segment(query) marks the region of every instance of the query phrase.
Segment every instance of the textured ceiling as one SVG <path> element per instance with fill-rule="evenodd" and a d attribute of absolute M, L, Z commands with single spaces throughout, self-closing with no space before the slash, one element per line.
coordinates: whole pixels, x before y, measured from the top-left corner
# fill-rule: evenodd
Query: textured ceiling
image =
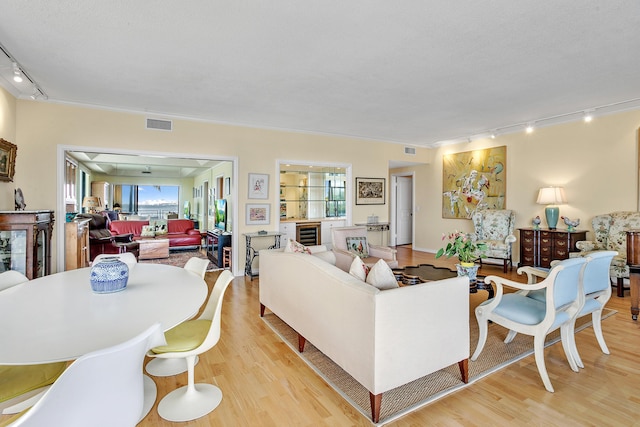
<path fill-rule="evenodd" d="M 95 105 L 165 117 L 181 117 L 257 127 L 350 136 L 424 146 L 501 128 L 514 131 L 514 125 L 640 98 L 640 2 L 636 0 L 528 1 L 341 0 L 303 1 L 136 0 L 88 1 L 3 0 L 0 4 L 0 42 L 49 96 L 49 101 Z M 2 58 L 0 84 L 26 98 L 32 90 L 12 87 L 6 59 Z M 621 107 L 639 108 L 626 102 Z"/>

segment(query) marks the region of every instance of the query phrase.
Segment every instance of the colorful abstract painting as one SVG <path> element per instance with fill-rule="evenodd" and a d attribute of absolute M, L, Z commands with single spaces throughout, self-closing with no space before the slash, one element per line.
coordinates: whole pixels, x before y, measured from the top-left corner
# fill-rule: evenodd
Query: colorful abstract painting
<path fill-rule="evenodd" d="M 465 218 L 469 219 L 476 209 L 504 209 L 506 194 L 506 146 L 478 150 L 445 155 L 443 157 L 443 179 L 442 212 L 443 218 Z"/>

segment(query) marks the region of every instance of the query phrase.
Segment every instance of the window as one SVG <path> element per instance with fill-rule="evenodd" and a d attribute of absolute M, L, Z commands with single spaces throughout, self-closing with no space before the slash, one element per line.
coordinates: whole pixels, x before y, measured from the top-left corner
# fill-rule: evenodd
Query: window
<path fill-rule="evenodd" d="M 122 212 L 131 213 L 143 216 L 149 216 L 152 218 L 165 218 L 169 212 L 179 213 L 179 186 L 141 185 L 115 185 L 114 203 L 119 203 L 122 210 Z"/>

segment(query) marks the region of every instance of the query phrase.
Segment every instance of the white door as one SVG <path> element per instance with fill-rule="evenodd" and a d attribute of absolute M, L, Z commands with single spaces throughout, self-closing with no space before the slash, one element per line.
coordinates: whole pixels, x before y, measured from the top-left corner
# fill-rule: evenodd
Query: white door
<path fill-rule="evenodd" d="M 396 187 L 396 245 L 412 244 L 412 230 L 413 208 L 413 199 L 412 201 L 413 186 L 412 177 L 408 176 L 397 176 Z"/>

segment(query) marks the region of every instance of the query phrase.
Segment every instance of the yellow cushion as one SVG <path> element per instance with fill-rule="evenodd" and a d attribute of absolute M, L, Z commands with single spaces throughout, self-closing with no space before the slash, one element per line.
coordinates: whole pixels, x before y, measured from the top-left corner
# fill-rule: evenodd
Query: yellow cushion
<path fill-rule="evenodd" d="M 10 417 L 2 421 L 0 421 L 0 427 L 5 427 L 9 426 L 15 422 L 29 410 L 32 408 L 28 408 L 18 413 L 13 415 Z"/>
<path fill-rule="evenodd" d="M 191 320 L 182 323 L 166 332 L 165 335 L 167 345 L 155 347 L 151 350 L 154 353 L 182 352 L 192 350 L 198 347 L 204 340 L 209 331 L 211 324 L 211 320 Z"/>
<path fill-rule="evenodd" d="M 45 386 L 53 383 L 63 372 L 67 365 L 66 361 L 48 364 L 11 366 L 7 365 L 0 365 L 0 402 L 6 401 L 28 392 Z"/>

